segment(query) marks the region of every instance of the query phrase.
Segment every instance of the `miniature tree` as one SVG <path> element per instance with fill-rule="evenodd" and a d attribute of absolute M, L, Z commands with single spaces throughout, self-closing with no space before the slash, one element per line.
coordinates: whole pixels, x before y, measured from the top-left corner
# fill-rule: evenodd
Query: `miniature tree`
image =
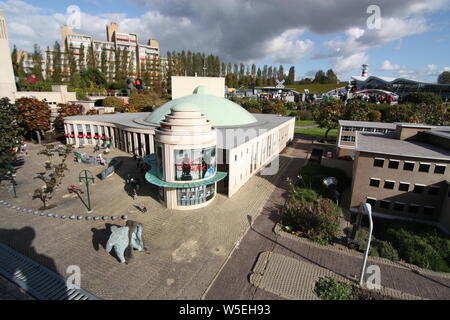
<path fill-rule="evenodd" d="M 319 127 L 327 129 L 325 133 L 325 139 L 326 139 L 330 130 L 338 127 L 338 123 L 339 119 L 344 119 L 345 106 L 343 102 L 339 100 L 328 100 L 320 105 L 314 117 L 316 122 L 319 124 Z"/>
<path fill-rule="evenodd" d="M 32 136 L 35 132 L 39 145 L 41 142 L 41 136 L 43 132 L 50 129 L 50 119 L 51 113 L 48 105 L 45 100 L 41 101 L 37 99 L 31 98 L 21 98 L 16 100 L 16 105 L 18 109 L 18 120 L 23 123 L 24 130 L 26 135 Z"/>
<path fill-rule="evenodd" d="M 0 101 L 0 175 L 7 175 L 8 172 L 12 173 L 11 169 L 13 164 L 16 160 L 17 155 L 17 151 L 20 145 L 20 141 L 23 139 L 21 135 L 23 131 L 18 121 L 17 117 L 18 111 L 15 105 L 11 104 L 8 98 L 2 98 Z"/>
<path fill-rule="evenodd" d="M 59 104 L 57 105 L 60 109 L 58 111 L 58 116 L 55 120 L 55 125 L 58 129 L 62 129 L 63 127 L 63 119 L 66 117 L 71 116 L 78 115 L 82 114 L 83 108 L 83 106 L 79 104 Z"/>
<path fill-rule="evenodd" d="M 68 145 L 64 146 L 62 150 L 60 150 L 59 155 L 61 159 L 61 163 L 53 163 L 54 153 L 53 153 L 55 146 L 53 145 L 48 145 L 37 154 L 46 155 L 49 159 L 46 163 L 45 167 L 46 171 L 38 174 L 37 179 L 41 179 L 45 184 L 40 188 L 35 189 L 32 199 L 38 199 L 42 201 L 43 205 L 39 210 L 44 210 L 48 209 L 48 203 L 53 197 L 55 190 L 61 185 L 63 177 L 65 176 L 65 171 L 68 170 L 66 163 L 65 163 L 68 156 L 72 151 L 72 145 Z"/>

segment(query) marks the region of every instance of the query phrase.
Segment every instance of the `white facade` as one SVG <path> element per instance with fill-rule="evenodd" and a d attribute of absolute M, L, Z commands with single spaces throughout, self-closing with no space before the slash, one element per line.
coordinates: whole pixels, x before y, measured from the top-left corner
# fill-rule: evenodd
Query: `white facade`
<path fill-rule="evenodd" d="M 225 93 L 225 78 L 221 77 L 195 77 L 175 76 L 171 76 L 172 92 L 172 99 L 175 99 L 189 95 L 191 95 L 195 88 L 201 86 L 205 86 L 209 88 L 210 94 L 224 99 Z"/>
<path fill-rule="evenodd" d="M 0 98 L 7 97 L 12 101 L 14 101 L 14 93 L 17 91 L 16 86 L 11 57 L 8 39 L 7 24 L 2 12 L 0 10 L 0 75 Z"/>

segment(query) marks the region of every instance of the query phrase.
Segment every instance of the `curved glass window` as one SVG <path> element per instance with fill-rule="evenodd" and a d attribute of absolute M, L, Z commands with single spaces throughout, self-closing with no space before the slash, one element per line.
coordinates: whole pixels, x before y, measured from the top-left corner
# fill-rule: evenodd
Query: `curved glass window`
<path fill-rule="evenodd" d="M 182 181 L 198 180 L 213 177 L 216 173 L 216 146 L 200 149 L 176 150 L 174 151 L 175 167 L 175 180 Z"/>
<path fill-rule="evenodd" d="M 215 191 L 215 184 L 191 188 L 183 188 L 177 189 L 177 204 L 180 206 L 187 206 L 200 204 L 208 201 L 212 199 L 214 195 Z"/>

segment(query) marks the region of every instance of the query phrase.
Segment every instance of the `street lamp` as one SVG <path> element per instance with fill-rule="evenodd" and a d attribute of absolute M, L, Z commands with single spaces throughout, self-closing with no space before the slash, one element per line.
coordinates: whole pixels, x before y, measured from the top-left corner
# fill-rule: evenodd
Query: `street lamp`
<path fill-rule="evenodd" d="M 360 206 L 360 210 L 363 214 L 367 214 L 369 218 L 369 232 L 368 239 L 363 262 L 361 270 L 359 284 L 362 285 L 364 277 L 367 260 L 370 247 L 371 240 L 373 228 L 372 214 L 371 205 L 367 203 L 361 203 Z"/>
<path fill-rule="evenodd" d="M 83 182 L 84 181 L 86 185 L 86 189 L 87 193 L 88 203 L 86 207 L 87 207 L 88 211 L 91 211 L 90 195 L 89 186 L 89 182 L 92 182 L 93 185 L 94 181 L 94 178 L 91 172 L 87 170 L 82 170 L 80 173 L 79 178 L 79 182 Z M 84 177 L 83 175 L 84 173 Z"/>

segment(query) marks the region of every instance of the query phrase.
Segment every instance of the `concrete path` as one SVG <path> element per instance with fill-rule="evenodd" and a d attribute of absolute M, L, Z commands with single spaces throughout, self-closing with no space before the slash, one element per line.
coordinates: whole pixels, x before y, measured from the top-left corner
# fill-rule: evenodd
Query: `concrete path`
<path fill-rule="evenodd" d="M 360 270 L 362 259 L 361 255 L 350 255 L 305 241 L 301 241 L 276 234 L 274 228 L 279 216 L 279 210 L 284 204 L 287 194 L 285 178 L 283 178 L 275 189 L 260 215 L 252 224 L 251 228 L 242 240 L 238 248 L 234 251 L 216 279 L 203 298 L 208 299 L 281 299 L 282 297 L 254 286 L 249 280 L 261 252 L 269 252 L 285 256 L 310 265 L 332 272 L 337 275 L 349 279 L 355 279 Z M 378 263 L 381 271 L 381 286 L 411 295 L 431 299 L 450 299 L 450 277 L 441 277 L 434 275 L 419 273 L 402 265 Z M 297 177 L 300 168 L 304 165 L 310 143 L 302 141 L 296 146 L 306 150 L 295 150 L 293 155 L 297 157 L 285 173 L 285 177 Z M 306 268 L 304 272 L 309 272 Z"/>
<path fill-rule="evenodd" d="M 76 265 L 81 268 L 81 287 L 101 299 L 200 299 L 207 289 L 232 251 L 248 229 L 248 219 L 255 219 L 274 190 L 279 176 L 253 176 L 232 199 L 219 194 L 212 204 L 205 208 L 189 211 L 172 211 L 162 206 L 154 197 L 155 192 L 148 184 L 141 188 L 137 200 L 133 200 L 124 190 L 124 180 L 128 172 L 137 174 L 135 163 L 129 155 L 114 149 L 111 156 L 121 156 L 124 162 L 119 173 L 103 181 L 96 179 L 91 196 L 94 211 L 88 214 L 78 198 L 68 194 L 66 188 L 71 184 L 78 184 L 78 175 L 81 170 L 89 168 L 95 176 L 102 170 L 101 166 L 91 167 L 68 160 L 69 170 L 63 180 L 63 185 L 57 192 L 51 202 L 57 206 L 47 212 L 60 215 L 49 217 L 20 211 L 0 205 L 0 241 L 64 277 L 68 277 L 67 266 Z M 135 259 L 128 265 L 119 263 L 114 254 L 109 254 L 104 250 L 112 224 L 125 225 L 123 220 L 85 220 L 89 216 L 117 216 L 128 215 L 128 218 L 142 223 L 144 227 L 144 236 L 150 254 L 135 252 Z M 42 170 L 45 157 L 36 155 L 40 147 L 30 145 L 25 165 L 18 170 L 18 198 L 13 198 L 7 185 L 0 188 L 0 198 L 22 208 L 37 210 L 41 204 L 38 200 L 31 200 L 34 189 L 43 183 L 33 177 Z M 280 171 L 288 167 L 293 158 L 280 156 Z M 83 216 L 83 220 L 60 219 L 63 214 L 67 216 L 72 214 Z M 145 214 L 139 213 L 135 206 L 144 203 L 149 211 Z M 91 150 L 86 147 L 85 151 L 91 154 Z"/>

